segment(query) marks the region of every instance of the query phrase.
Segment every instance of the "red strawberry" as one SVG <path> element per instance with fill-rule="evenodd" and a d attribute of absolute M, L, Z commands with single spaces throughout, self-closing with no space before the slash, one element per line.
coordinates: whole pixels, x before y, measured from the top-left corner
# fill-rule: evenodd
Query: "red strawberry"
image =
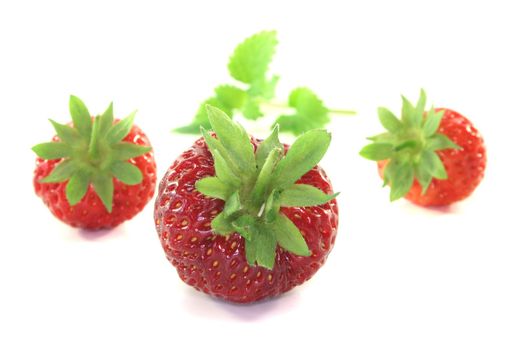
<path fill-rule="evenodd" d="M 377 161 L 380 174 L 391 187 L 391 201 L 404 197 L 418 205 L 427 206 L 439 206 L 448 205 L 468 197 L 479 184 L 483 177 L 486 164 L 486 152 L 482 137 L 469 120 L 460 114 L 449 109 L 441 108 L 424 111 L 426 97 L 423 89 L 416 108 L 403 97 L 402 120 L 397 119 L 391 112 L 383 108 L 378 109 L 380 121 L 389 132 L 370 138 L 373 143 L 363 148 L 360 154 L 366 158 Z"/>
<path fill-rule="evenodd" d="M 55 216 L 71 226 L 89 229 L 110 228 L 130 219 L 143 209 L 147 202 L 153 197 L 156 180 L 156 166 L 148 139 L 141 129 L 133 125 L 134 113 L 122 120 L 114 120 L 112 103 L 103 115 L 92 118 L 83 102 L 75 96 L 70 97 L 70 111 L 74 123 L 68 125 L 64 125 L 51 121 L 57 134 L 51 142 L 40 144 L 32 148 L 38 156 L 34 177 L 35 192 L 41 198 Z"/>
<path fill-rule="evenodd" d="M 247 303 L 281 294 L 306 281 L 322 266 L 334 244 L 338 221 L 338 211 L 331 185 L 324 171 L 316 165 L 328 148 L 330 137 L 325 131 L 317 130 L 303 134 L 289 149 L 279 142 L 277 129 L 264 141 L 251 139 L 244 130 L 218 109 L 208 106 L 209 119 L 216 133 L 217 139 L 207 133 L 177 159 L 169 169 L 160 184 L 155 206 L 155 221 L 160 240 L 168 259 L 177 269 L 181 279 L 198 290 L 232 302 Z"/>

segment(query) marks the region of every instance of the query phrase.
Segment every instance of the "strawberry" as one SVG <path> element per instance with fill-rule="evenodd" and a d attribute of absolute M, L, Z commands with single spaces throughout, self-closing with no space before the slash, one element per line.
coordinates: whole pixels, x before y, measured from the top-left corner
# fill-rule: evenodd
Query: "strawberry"
<path fill-rule="evenodd" d="M 74 227 L 89 229 L 111 228 L 131 218 L 141 211 L 154 194 L 156 179 L 156 166 L 148 139 L 141 129 L 133 124 L 135 112 L 121 120 L 114 120 L 112 103 L 102 115 L 92 118 L 83 102 L 75 96 L 70 97 L 70 111 L 73 122 L 67 125 L 50 120 L 57 134 L 50 142 L 37 144 L 32 150 L 38 155 L 34 178 L 34 190 L 57 218 Z"/>
<path fill-rule="evenodd" d="M 401 119 L 396 118 L 388 109 L 378 108 L 379 119 L 388 132 L 369 138 L 373 142 L 362 149 L 360 153 L 365 158 L 377 161 L 380 175 L 391 188 L 390 197 L 392 201 L 403 197 L 421 206 L 441 206 L 448 205 L 466 198 L 472 193 L 482 180 L 486 164 L 486 152 L 483 139 L 478 131 L 467 118 L 455 111 L 444 108 L 431 108 L 428 112 L 424 111 L 426 100 L 425 93 L 422 89 L 419 100 L 415 108 L 404 96 Z"/>
<path fill-rule="evenodd" d="M 325 173 L 317 164 L 328 148 L 331 137 L 325 130 L 314 130 L 301 135 L 291 147 L 279 143 L 277 126 L 269 137 L 263 141 L 249 137 L 245 130 L 216 107 L 206 106 L 214 134 L 203 131 L 203 138 L 199 139 L 172 164 L 160 184 L 154 212 L 156 228 L 167 258 L 176 268 L 181 279 L 198 290 L 222 299 L 238 303 L 248 303 L 281 294 L 306 281 L 322 266 L 334 244 L 338 222 L 338 209 L 331 185 Z"/>

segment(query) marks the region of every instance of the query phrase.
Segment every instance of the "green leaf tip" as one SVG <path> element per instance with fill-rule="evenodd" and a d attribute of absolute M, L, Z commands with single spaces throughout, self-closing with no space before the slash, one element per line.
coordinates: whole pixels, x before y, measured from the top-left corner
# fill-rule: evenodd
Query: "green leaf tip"
<path fill-rule="evenodd" d="M 277 246 L 294 254 L 306 257 L 311 253 L 304 238 L 292 221 L 279 212 L 281 207 L 305 207 L 322 205 L 333 200 L 338 194 L 325 193 L 319 189 L 309 185 L 296 183 L 301 177 L 317 165 L 328 149 L 332 136 L 324 130 L 311 130 L 302 135 L 284 153 L 284 146 L 279 140 L 279 127 L 275 126 L 268 138 L 258 143 L 255 151 L 251 139 L 242 126 L 231 119 L 221 110 L 213 106 L 205 106 L 215 137 L 201 127 L 201 132 L 214 160 L 215 176 L 202 178 L 195 183 L 196 189 L 203 195 L 225 201 L 224 210 L 216 216 L 211 225 L 214 232 L 220 235 L 228 235 L 236 232 L 246 239 L 246 258 L 249 264 L 262 266 L 269 269 L 273 268 Z"/>
<path fill-rule="evenodd" d="M 425 91 L 421 89 L 418 101 L 414 106 L 406 97 L 402 96 L 401 118 L 396 117 L 389 109 L 382 107 L 378 108 L 378 116 L 381 124 L 387 132 L 368 138 L 372 142 L 361 149 L 360 154 L 364 158 L 375 161 L 385 161 L 386 165 L 383 174 L 385 184 L 391 185 L 390 200 L 393 201 L 403 197 L 409 192 L 415 179 L 421 184 L 422 194 L 425 194 L 433 179 L 442 180 L 447 178 L 446 171 L 436 151 L 447 149 L 455 149 L 459 147 L 444 134 L 439 133 L 439 127 L 444 112 L 436 110 L 433 106 L 426 112 L 425 108 L 427 97 Z"/>
<path fill-rule="evenodd" d="M 127 185 L 135 185 L 143 182 L 143 174 L 136 166 L 128 161 L 151 151 L 151 147 L 145 146 L 123 141 L 132 129 L 136 111 L 115 124 L 113 113 L 113 102 L 109 105 L 102 115 L 92 117 L 83 101 L 72 94 L 69 99 L 69 108 L 72 120 L 71 124 L 62 124 L 50 119 L 59 140 L 55 142 L 49 142 L 38 144 L 31 149 L 42 159 L 59 161 L 51 173 L 39 181 L 43 183 L 54 183 L 67 182 L 65 192 L 68 203 L 72 206 L 78 204 L 84 197 L 91 185 L 108 212 L 112 212 L 113 193 L 114 189 L 113 182 L 114 178 Z"/>

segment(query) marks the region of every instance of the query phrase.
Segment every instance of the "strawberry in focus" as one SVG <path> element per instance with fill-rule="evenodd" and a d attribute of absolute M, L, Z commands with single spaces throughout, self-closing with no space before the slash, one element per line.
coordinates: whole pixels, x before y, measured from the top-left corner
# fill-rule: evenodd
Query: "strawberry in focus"
<path fill-rule="evenodd" d="M 365 158 L 377 161 L 380 175 L 391 188 L 390 197 L 392 201 L 403 197 L 421 206 L 446 206 L 466 198 L 475 190 L 483 178 L 486 165 L 486 150 L 482 136 L 467 118 L 455 111 L 444 108 L 431 108 L 428 112 L 424 110 L 426 99 L 423 89 L 418 102 L 414 107 L 404 96 L 401 119 L 396 118 L 393 113 L 383 107 L 378 109 L 379 119 L 388 132 L 369 138 L 373 142 L 362 149 L 360 153 Z"/>
<path fill-rule="evenodd" d="M 161 181 L 155 205 L 155 223 L 160 240 L 168 259 L 176 268 L 181 279 L 198 290 L 222 299 L 238 303 L 248 303 L 279 295 L 308 280 L 324 263 L 335 242 L 338 222 L 338 209 L 331 185 L 325 173 L 317 164 L 326 151 L 330 142 L 330 135 L 323 130 L 313 130 L 304 134 L 290 147 L 280 144 L 276 127 L 270 137 L 263 141 L 249 137 L 243 128 L 218 109 L 208 105 L 208 115 L 215 134 L 203 131 L 203 136 L 174 162 Z"/>
<path fill-rule="evenodd" d="M 112 103 L 102 115 L 92 118 L 83 102 L 75 96 L 70 97 L 70 111 L 73 122 L 67 125 L 51 122 L 57 134 L 51 141 L 37 145 L 32 149 L 38 155 L 34 178 L 35 193 L 43 200 L 54 216 L 71 226 L 93 230 L 114 227 L 138 214 L 153 196 L 156 182 L 156 166 L 149 140 L 139 127 L 133 125 L 134 113 L 121 120 L 114 120 Z"/>

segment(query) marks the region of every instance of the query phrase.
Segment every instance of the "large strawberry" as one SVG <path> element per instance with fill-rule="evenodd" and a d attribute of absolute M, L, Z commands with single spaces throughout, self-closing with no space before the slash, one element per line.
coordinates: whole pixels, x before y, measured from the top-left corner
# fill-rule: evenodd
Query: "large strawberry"
<path fill-rule="evenodd" d="M 453 110 L 441 108 L 425 111 L 426 95 L 422 89 L 419 100 L 415 108 L 404 96 L 401 119 L 396 118 L 392 112 L 384 108 L 378 108 L 379 119 L 388 132 L 369 138 L 373 142 L 362 149 L 360 154 L 367 159 L 378 161 L 379 172 L 384 179 L 384 184 L 391 186 L 390 197 L 392 201 L 404 197 L 418 205 L 427 206 L 439 206 L 448 205 L 468 197 L 482 180 L 486 164 L 486 151 L 481 135 L 468 119 Z"/>
<path fill-rule="evenodd" d="M 317 130 L 306 132 L 289 148 L 279 142 L 277 129 L 264 141 L 250 138 L 244 129 L 216 107 L 207 106 L 209 118 L 215 134 L 203 131 L 203 137 L 177 159 L 169 169 L 160 184 L 155 206 L 155 221 L 158 234 L 168 259 L 176 268 L 183 281 L 201 291 L 229 301 L 246 303 L 281 294 L 309 279 L 325 261 L 334 244 L 338 222 L 338 211 L 331 185 L 325 173 L 317 164 L 328 148 L 331 138 L 327 131 Z"/>
<path fill-rule="evenodd" d="M 156 180 L 156 166 L 148 137 L 133 123 L 135 112 L 120 121 L 113 119 L 113 108 L 112 103 L 102 115 L 92 118 L 83 102 L 75 96 L 71 96 L 69 106 L 73 122 L 66 126 L 50 120 L 57 134 L 52 141 L 36 145 L 33 149 L 38 156 L 34 177 L 35 192 L 41 198 L 55 216 L 71 226 L 89 229 L 97 229 L 114 227 L 126 220 L 130 219 L 143 209 L 147 202 L 153 197 Z"/>

